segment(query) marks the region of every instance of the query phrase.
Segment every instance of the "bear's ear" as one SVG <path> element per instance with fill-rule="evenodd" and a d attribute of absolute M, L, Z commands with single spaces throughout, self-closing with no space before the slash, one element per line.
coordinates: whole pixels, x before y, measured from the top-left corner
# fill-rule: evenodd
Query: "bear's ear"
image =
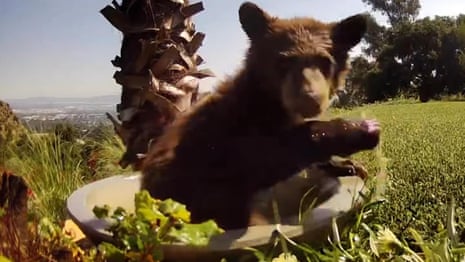
<path fill-rule="evenodd" d="M 247 35 L 251 39 L 255 39 L 264 36 L 269 29 L 269 25 L 271 18 L 266 12 L 253 3 L 249 2 L 244 2 L 239 9 L 239 19 L 243 29 Z"/>
<path fill-rule="evenodd" d="M 335 24 L 332 29 L 331 33 L 331 37 L 334 45 L 341 47 L 347 50 L 351 49 L 353 47 L 359 43 L 364 35 L 367 29 L 367 19 L 366 15 L 362 14 L 351 16 Z"/>

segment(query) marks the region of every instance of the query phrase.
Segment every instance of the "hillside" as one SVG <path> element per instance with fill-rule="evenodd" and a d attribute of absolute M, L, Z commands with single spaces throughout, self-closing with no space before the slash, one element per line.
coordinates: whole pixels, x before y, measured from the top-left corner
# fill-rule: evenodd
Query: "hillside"
<path fill-rule="evenodd" d="M 0 100 L 0 144 L 3 144 L 3 140 L 6 139 L 10 135 L 19 131 L 23 129 L 22 125 L 20 124 L 19 120 L 15 114 L 13 112 L 9 104 L 5 102 Z"/>

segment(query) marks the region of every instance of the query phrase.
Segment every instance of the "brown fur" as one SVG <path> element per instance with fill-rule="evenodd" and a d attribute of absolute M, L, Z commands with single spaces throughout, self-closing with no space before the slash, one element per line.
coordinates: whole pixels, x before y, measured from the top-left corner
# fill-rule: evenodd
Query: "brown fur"
<path fill-rule="evenodd" d="M 245 227 L 249 223 L 252 200 L 255 194 L 291 177 L 312 163 L 326 161 L 333 155 L 346 156 L 359 151 L 373 148 L 379 141 L 379 130 L 370 131 L 366 122 L 354 123 L 338 119 L 325 122 L 303 120 L 317 116 L 326 109 L 329 98 L 341 86 L 342 76 L 347 69 L 347 51 L 359 42 L 365 30 L 365 20 L 359 16 L 354 16 L 339 23 L 327 24 L 308 18 L 280 19 L 271 17 L 252 3 L 244 3 L 239 10 L 240 21 L 251 42 L 242 70 L 233 77 L 223 82 L 213 94 L 196 105 L 194 109 L 176 119 L 150 151 L 144 164 L 142 189 L 146 189 L 156 198 L 172 198 L 185 204 L 191 212 L 193 222 L 214 218 L 221 227 L 228 229 Z"/>

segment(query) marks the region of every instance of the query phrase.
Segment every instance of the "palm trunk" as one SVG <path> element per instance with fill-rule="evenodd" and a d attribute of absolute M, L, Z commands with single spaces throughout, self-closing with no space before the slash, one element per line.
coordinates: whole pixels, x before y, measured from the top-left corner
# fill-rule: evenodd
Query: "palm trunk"
<path fill-rule="evenodd" d="M 200 71 L 197 67 L 204 61 L 196 53 L 204 38 L 204 34 L 196 31 L 190 17 L 203 10 L 202 2 L 189 5 L 188 0 L 123 0 L 121 5 L 114 1 L 100 11 L 104 17 L 123 34 L 121 54 L 111 61 L 114 66 L 122 69 L 114 73 L 114 78 L 122 87 L 121 103 L 117 105 L 118 119 L 109 114 L 107 114 L 126 147 L 126 151 L 119 163 L 124 168 L 130 165 L 137 171 L 140 167 L 141 159 L 147 151 L 149 146 L 161 135 L 165 126 L 173 121 L 177 114 L 187 110 L 197 100 L 199 85 L 199 79 L 214 75 L 207 69 Z"/>

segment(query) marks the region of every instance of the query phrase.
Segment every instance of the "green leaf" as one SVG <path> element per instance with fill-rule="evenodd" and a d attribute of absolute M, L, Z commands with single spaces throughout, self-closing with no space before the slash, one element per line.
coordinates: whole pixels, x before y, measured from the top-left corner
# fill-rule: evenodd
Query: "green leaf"
<path fill-rule="evenodd" d="M 225 231 L 220 228 L 217 225 L 213 220 L 209 220 L 199 224 L 184 224 L 180 229 L 172 228 L 168 234 L 168 238 L 169 237 L 173 239 L 177 242 L 183 243 L 189 245 L 201 246 L 208 245 L 210 238 L 215 235 L 223 233 Z"/>
<path fill-rule="evenodd" d="M 166 215 L 169 215 L 176 219 L 180 219 L 185 222 L 190 222 L 190 213 L 186 208 L 186 206 L 175 201 L 171 199 L 166 199 L 160 203 L 159 208 L 160 212 L 161 212 Z"/>
<path fill-rule="evenodd" d="M 54 238 L 61 233 L 61 230 L 47 218 L 45 217 L 39 221 L 38 228 L 38 232 L 40 237 L 44 239 L 49 239 L 49 240 Z"/>
<path fill-rule="evenodd" d="M 122 220 L 120 219 L 128 214 L 127 213 L 125 209 L 121 207 L 117 207 L 114 211 L 112 217 L 113 217 L 118 220 Z"/>
<path fill-rule="evenodd" d="M 134 198 L 135 208 L 136 210 L 140 208 L 147 207 L 157 206 L 157 201 L 151 197 L 148 191 L 146 190 L 141 190 L 141 191 L 136 193 Z"/>
<path fill-rule="evenodd" d="M 135 194 L 135 212 L 137 217 L 145 221 L 149 222 L 153 222 L 159 219 L 163 223 L 168 219 L 163 213 L 159 211 L 158 206 L 159 201 L 153 199 L 150 195 L 147 190 L 143 190 Z"/>
<path fill-rule="evenodd" d="M 109 215 L 110 208 L 109 206 L 105 204 L 103 207 L 99 206 L 94 206 L 94 208 L 92 210 L 95 216 L 100 219 L 105 218 L 107 218 Z"/>
<path fill-rule="evenodd" d="M 124 262 L 126 261 L 125 257 L 124 252 L 113 245 L 109 243 L 105 242 L 99 244 L 98 248 L 101 253 L 103 254 L 107 261 L 112 262 Z"/>

